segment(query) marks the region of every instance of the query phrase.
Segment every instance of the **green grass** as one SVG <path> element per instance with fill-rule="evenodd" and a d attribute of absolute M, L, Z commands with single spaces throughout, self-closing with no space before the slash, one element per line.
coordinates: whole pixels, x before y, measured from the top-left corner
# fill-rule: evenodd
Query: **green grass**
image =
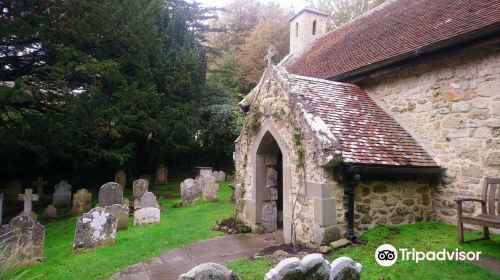
<path fill-rule="evenodd" d="M 106 279 L 114 273 L 131 265 L 161 254 L 166 251 L 199 240 L 221 235 L 222 233 L 212 230 L 216 220 L 231 217 L 235 206 L 229 202 L 231 191 L 226 181 L 220 184 L 219 202 L 213 203 L 203 202 L 197 205 L 178 208 L 171 207 L 181 199 L 162 199 L 160 194 L 179 194 L 179 182 L 175 181 L 154 190 L 159 202 L 164 204 L 167 210 L 161 214 L 161 223 L 140 227 L 133 227 L 133 218 L 129 218 L 129 229 L 117 232 L 116 243 L 113 247 L 99 248 L 95 251 L 76 254 L 72 254 L 72 247 L 76 222 L 76 217 L 47 224 L 45 236 L 45 259 L 44 263 L 25 268 L 27 278 L 36 276 L 40 279 L 86 279 Z"/>
<path fill-rule="evenodd" d="M 465 251 L 481 251 L 483 255 L 500 259 L 500 235 L 493 236 L 492 240 L 484 241 L 475 241 L 459 246 L 456 240 L 456 226 L 442 224 L 434 222 L 424 222 L 415 224 L 394 227 L 380 226 L 366 232 L 362 237 L 369 242 L 365 246 L 347 247 L 334 252 L 327 258 L 331 261 L 341 256 L 347 256 L 362 264 L 362 279 L 382 279 L 386 280 L 405 279 L 438 279 L 442 280 L 451 279 L 500 279 L 500 276 L 469 262 L 455 261 L 426 261 L 417 263 L 399 261 L 391 267 L 383 267 L 378 265 L 374 258 L 374 252 L 378 246 L 387 243 L 391 244 L 397 248 L 414 248 L 420 251 L 438 251 L 443 249 L 454 250 L 458 248 Z M 270 260 L 258 260 L 242 259 L 228 266 L 238 274 L 244 280 L 263 279 L 265 274 L 272 266 Z M 481 236 L 480 232 L 466 232 L 466 239 L 477 238 Z"/>

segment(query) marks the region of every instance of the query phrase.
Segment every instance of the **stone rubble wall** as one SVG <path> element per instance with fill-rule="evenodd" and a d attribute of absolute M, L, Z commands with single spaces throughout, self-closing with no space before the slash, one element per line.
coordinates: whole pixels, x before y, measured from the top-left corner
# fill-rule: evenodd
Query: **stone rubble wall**
<path fill-rule="evenodd" d="M 355 198 L 355 226 L 358 231 L 364 231 L 377 225 L 392 225 L 405 224 L 434 219 L 432 191 L 433 187 L 426 181 L 362 181 L 356 189 Z"/>
<path fill-rule="evenodd" d="M 394 73 L 364 81 L 362 86 L 372 98 L 397 120 L 408 132 L 414 136 L 431 155 L 440 166 L 446 169 L 439 184 L 433 194 L 433 201 L 437 220 L 454 223 L 456 218 L 455 199 L 459 197 L 481 197 L 483 177 L 500 177 L 500 45 L 463 51 L 440 59 L 419 64 Z M 480 206 L 471 203 L 466 205 L 464 211 L 471 213 L 480 213 Z"/>

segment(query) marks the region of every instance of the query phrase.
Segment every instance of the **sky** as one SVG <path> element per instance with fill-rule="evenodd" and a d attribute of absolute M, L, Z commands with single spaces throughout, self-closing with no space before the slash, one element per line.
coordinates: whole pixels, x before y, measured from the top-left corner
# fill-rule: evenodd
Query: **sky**
<path fill-rule="evenodd" d="M 267 3 L 271 2 L 278 3 L 283 7 L 292 7 L 297 11 L 307 6 L 307 4 L 306 0 L 259 0 L 260 2 Z M 196 1 L 201 3 L 206 6 L 210 6 L 223 7 L 227 4 L 233 1 L 234 0 L 196 0 Z"/>

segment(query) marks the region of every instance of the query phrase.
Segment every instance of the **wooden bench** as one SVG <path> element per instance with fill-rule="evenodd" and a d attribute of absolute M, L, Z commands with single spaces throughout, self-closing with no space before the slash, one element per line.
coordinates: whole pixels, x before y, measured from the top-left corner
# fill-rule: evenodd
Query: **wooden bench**
<path fill-rule="evenodd" d="M 489 227 L 496 228 L 500 228 L 500 190 L 497 195 L 497 188 L 500 183 L 500 178 L 490 178 L 486 177 L 484 180 L 482 199 L 466 198 L 456 200 L 457 208 L 458 241 L 460 244 L 464 242 L 463 233 L 463 225 L 464 223 L 481 226 L 483 227 L 484 239 L 489 239 Z M 475 216 L 470 216 L 462 214 L 462 204 L 467 201 L 480 202 L 482 209 L 482 213 Z"/>

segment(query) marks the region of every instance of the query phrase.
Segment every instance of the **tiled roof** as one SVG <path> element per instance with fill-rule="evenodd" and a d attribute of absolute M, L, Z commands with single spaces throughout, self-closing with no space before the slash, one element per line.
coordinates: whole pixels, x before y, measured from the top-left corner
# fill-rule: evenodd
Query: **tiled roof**
<path fill-rule="evenodd" d="M 314 112 L 320 116 L 340 143 L 342 151 L 342 155 L 344 163 L 351 163 L 371 165 L 402 166 L 411 167 L 436 167 L 437 165 L 427 153 L 395 120 L 376 104 L 368 95 L 357 86 L 352 84 L 335 82 L 294 75 L 290 75 L 290 83 L 295 87 L 303 100 L 308 103 Z"/>
<path fill-rule="evenodd" d="M 325 79 L 330 78 L 380 62 L 390 61 L 412 53 L 417 54 L 429 49 L 458 38 L 462 38 L 470 34 L 477 34 L 477 31 L 500 26 L 500 0 L 396 0 L 388 3 L 332 31 L 314 42 L 308 50 L 298 57 L 285 63 L 287 69 L 289 73 Z"/>

